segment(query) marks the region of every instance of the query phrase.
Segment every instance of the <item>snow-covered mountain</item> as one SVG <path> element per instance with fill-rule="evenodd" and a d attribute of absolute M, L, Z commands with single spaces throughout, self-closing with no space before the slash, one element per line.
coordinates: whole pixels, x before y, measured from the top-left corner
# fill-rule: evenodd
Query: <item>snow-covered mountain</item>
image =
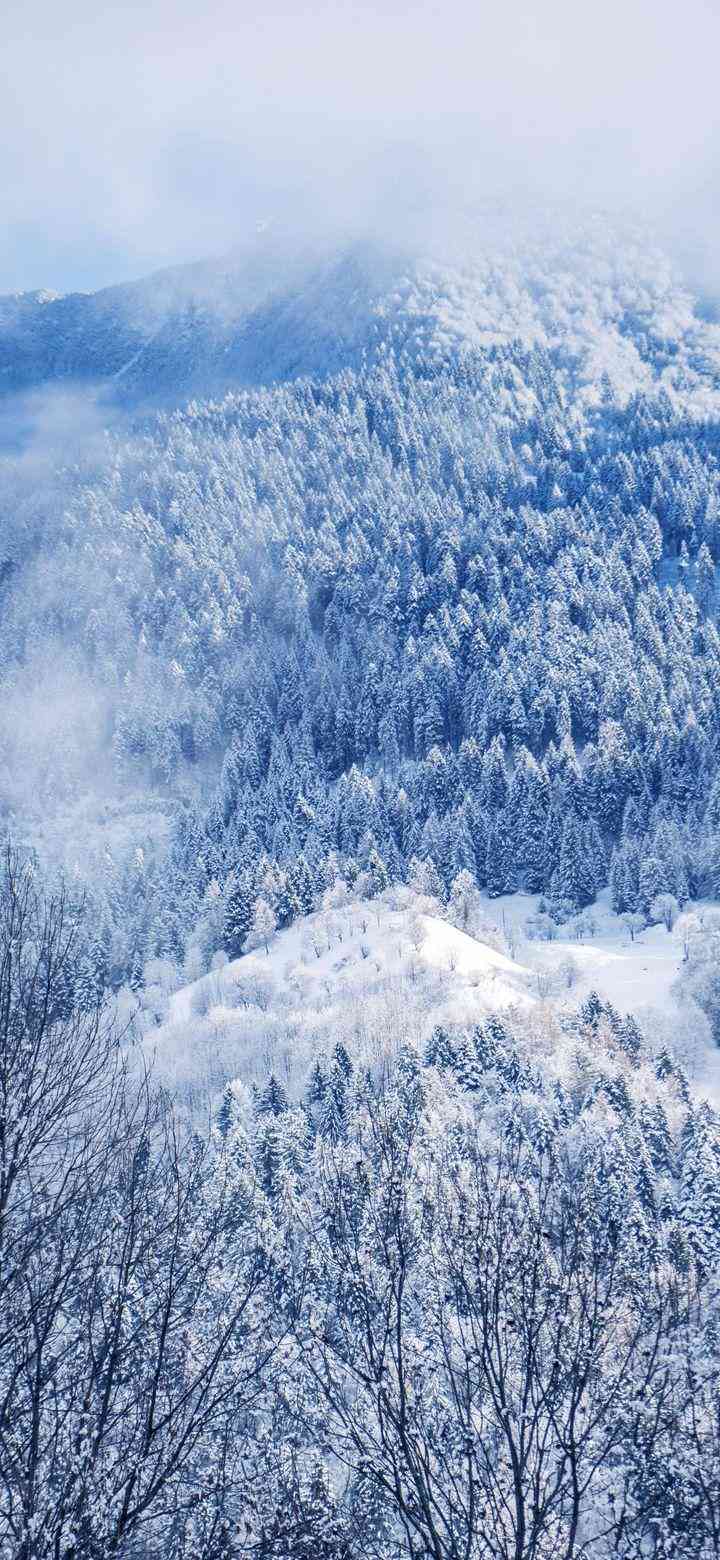
<path fill-rule="evenodd" d="M 23 298 L 5 305 L 5 381 L 62 387 L 38 398 L 76 438 L 41 438 L 1 464 L 0 800 L 12 834 L 85 884 L 96 908 L 89 964 L 93 983 L 137 986 L 153 957 L 170 955 L 176 969 L 242 950 L 260 898 L 283 928 L 312 911 L 337 875 L 362 897 L 429 873 L 428 892 L 444 902 L 464 872 L 494 899 L 518 889 L 545 896 L 543 914 L 575 936 L 578 915 L 609 887 L 614 911 L 636 922 L 718 894 L 720 849 L 717 563 L 720 546 L 720 331 L 643 234 L 590 217 L 570 225 L 450 221 L 394 241 L 300 241 L 267 229 L 231 256 L 81 299 Z M 84 374 L 93 387 L 65 397 L 61 388 Z M 107 397 L 125 400 L 128 416 L 107 411 Z"/>
<path fill-rule="evenodd" d="M 262 234 L 239 255 L 85 298 L 5 300 L 0 350 L 10 434 L 0 466 L 0 821 L 9 849 L 0 870 L 0 1042 L 5 1116 L 17 1123 L 0 1254 L 9 1326 L 0 1345 L 0 1553 L 25 1554 L 330 1559 L 633 1560 L 642 1554 L 717 1560 L 720 1125 L 714 1109 L 720 1036 L 720 633 L 720 387 L 719 334 L 655 250 L 592 222 L 579 230 L 384 244 L 292 246 Z"/>
<path fill-rule="evenodd" d="M 604 375 L 624 394 L 651 389 L 658 382 L 708 405 L 720 363 L 720 329 L 702 315 L 666 258 L 635 229 L 608 227 L 600 215 L 568 226 L 562 218 L 524 226 L 480 216 L 453 223 L 446 212 L 411 240 L 315 238 L 306 242 L 272 228 L 255 234 L 223 258 L 163 271 L 137 282 L 86 294 L 29 293 L 0 299 L 0 391 L 20 391 L 51 384 L 94 384 L 127 404 L 157 401 L 176 405 L 191 396 L 214 395 L 239 386 L 268 385 L 304 376 L 322 377 L 373 362 L 390 348 L 415 358 L 513 342 L 545 347 L 563 363 L 570 385 L 584 397 L 595 398 Z"/>

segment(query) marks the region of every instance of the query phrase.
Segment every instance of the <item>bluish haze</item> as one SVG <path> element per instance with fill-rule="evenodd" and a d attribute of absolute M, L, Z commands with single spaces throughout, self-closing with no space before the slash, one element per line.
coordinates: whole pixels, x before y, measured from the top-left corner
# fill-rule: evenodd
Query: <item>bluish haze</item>
<path fill-rule="evenodd" d="M 720 295 L 715 108 L 719 20 L 706 5 L 632 4 L 334 5 L 40 4 L 0 16 L 4 247 L 0 288 L 52 289 L 0 301 L 0 1560 L 720 1560 L 720 631 Z"/>
<path fill-rule="evenodd" d="M 0 249 L 0 292 L 35 288 L 90 289 L 231 246 L 259 221 L 281 216 L 284 221 L 382 229 L 407 203 L 424 205 L 430 191 L 556 193 L 642 208 L 664 226 L 695 265 L 706 263 L 717 188 L 718 142 L 715 81 L 720 25 L 717 7 L 697 0 L 684 7 L 641 0 L 589 8 L 558 0 L 545 4 L 337 4 L 221 3 L 94 6 L 85 0 L 29 8 L 13 0 L 4 9 L 0 139 L 3 149 L 3 237 Z"/>

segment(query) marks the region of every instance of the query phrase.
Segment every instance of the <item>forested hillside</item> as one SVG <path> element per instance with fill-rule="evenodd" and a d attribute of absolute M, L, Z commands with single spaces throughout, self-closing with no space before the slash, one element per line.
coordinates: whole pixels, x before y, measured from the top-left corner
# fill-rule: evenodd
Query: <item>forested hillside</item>
<path fill-rule="evenodd" d="M 720 1027 L 720 644 L 716 574 L 720 551 L 720 329 L 645 239 L 594 220 L 568 231 L 548 216 L 543 230 L 425 249 L 357 245 L 283 260 L 283 241 L 258 239 L 250 258 L 200 266 L 92 297 L 11 299 L 0 308 L 0 378 L 8 424 L 0 473 L 0 803 L 6 846 L 0 877 L 0 1557 L 17 1560 L 720 1560 L 717 1049 Z"/>
<path fill-rule="evenodd" d="M 664 259 L 591 225 L 581 233 L 481 256 L 464 266 L 406 260 L 371 306 L 355 289 L 357 254 L 324 267 L 326 320 L 346 309 L 352 335 L 362 322 L 368 360 L 335 372 L 343 337 L 336 334 L 327 374 L 230 394 L 165 413 L 143 413 L 96 438 L 69 468 L 57 460 L 28 483 L 27 456 L 4 463 L 2 651 L 6 796 L 15 827 L 81 799 L 94 765 L 117 812 L 129 796 L 141 823 L 109 861 L 98 833 L 93 860 L 75 816 L 82 873 L 97 904 L 96 979 L 118 984 L 154 954 L 182 958 L 189 941 L 239 952 L 260 894 L 281 925 L 311 908 L 336 875 L 372 890 L 411 877 L 442 899 L 462 869 L 494 895 L 519 887 L 542 892 L 556 920 L 572 918 L 609 880 L 616 910 L 645 914 L 659 895 L 715 895 L 720 867 L 720 792 L 716 784 L 720 713 L 720 643 L 715 622 L 715 569 L 720 543 L 717 326 L 700 321 Z M 308 301 L 294 274 L 283 293 L 284 352 L 311 333 L 318 306 L 317 273 Z M 148 831 L 147 812 L 159 812 L 171 829 Z"/>

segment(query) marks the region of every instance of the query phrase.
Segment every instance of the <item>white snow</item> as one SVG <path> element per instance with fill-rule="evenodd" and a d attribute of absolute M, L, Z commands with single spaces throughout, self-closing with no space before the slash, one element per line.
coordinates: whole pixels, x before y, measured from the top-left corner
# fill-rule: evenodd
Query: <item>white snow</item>
<path fill-rule="evenodd" d="M 342 1038 L 360 1064 L 373 1065 L 405 1043 L 422 1045 L 436 1023 L 473 1022 L 494 1009 L 526 1009 L 535 1002 L 531 972 L 489 942 L 477 940 L 430 913 L 405 889 L 376 902 L 353 902 L 340 911 L 314 913 L 274 936 L 267 952 L 261 948 L 178 990 L 168 997 L 165 1022 L 145 1026 L 144 1044 L 161 1078 L 195 1106 L 208 1103 L 229 1077 L 262 1081 L 272 1069 L 287 1083 L 304 1074 L 313 1056 Z"/>
<path fill-rule="evenodd" d="M 588 912 L 594 931 L 578 940 L 559 928 L 557 937 L 552 942 L 530 939 L 526 924 L 537 911 L 540 897 L 523 894 L 508 895 L 493 899 L 483 898 L 484 918 L 503 938 L 517 959 L 534 974 L 540 995 L 547 995 L 542 975 L 549 977 L 552 994 L 564 986 L 561 970 L 566 960 L 573 959 L 578 971 L 570 989 L 574 1003 L 580 1002 L 592 989 L 621 1011 L 633 1011 L 650 1006 L 666 1007 L 672 1003 L 671 988 L 679 972 L 682 955 L 681 941 L 674 932 L 668 933 L 663 925 L 648 926 L 631 942 L 627 930 L 609 907 L 608 894 L 605 890 Z"/>
<path fill-rule="evenodd" d="M 354 901 L 341 910 L 314 913 L 274 936 L 266 950 L 258 949 L 155 1001 L 164 1021 L 157 1025 L 149 1003 L 140 1020 L 146 1054 L 153 1056 L 158 1075 L 194 1110 L 209 1108 L 228 1078 L 262 1083 L 273 1070 L 289 1088 L 300 1087 L 314 1056 L 342 1039 L 358 1064 L 373 1066 L 404 1043 L 422 1047 L 436 1023 L 478 1023 L 489 1011 L 504 1010 L 511 1017 L 576 1009 L 592 989 L 622 1012 L 635 1012 L 652 1044 L 671 1046 L 703 1092 L 716 1098 L 720 1089 L 720 1055 L 708 1045 L 701 1014 L 678 1007 L 671 990 L 682 958 L 680 938 L 661 927 L 648 928 L 632 943 L 603 898 L 592 910 L 594 933 L 583 940 L 534 941 L 527 936 L 525 923 L 538 906 L 533 896 L 515 895 L 482 902 L 483 922 L 474 937 L 458 929 L 407 890 L 395 889 L 374 902 Z"/>
<path fill-rule="evenodd" d="M 535 1000 L 535 994 L 531 993 L 532 971 L 515 961 L 486 942 L 469 935 L 437 916 L 423 915 L 420 919 L 425 935 L 419 954 L 427 967 L 453 975 L 452 987 L 444 1007 L 444 1016 L 456 1011 L 459 1020 L 468 1019 L 468 1006 L 488 1010 L 503 1009 L 521 1004 L 525 1006 Z"/>

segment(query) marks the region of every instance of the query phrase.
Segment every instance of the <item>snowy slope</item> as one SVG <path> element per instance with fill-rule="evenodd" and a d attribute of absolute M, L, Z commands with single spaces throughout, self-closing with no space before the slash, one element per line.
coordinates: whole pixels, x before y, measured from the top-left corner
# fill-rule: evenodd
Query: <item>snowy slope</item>
<path fill-rule="evenodd" d="M 148 1026 L 143 1040 L 161 1078 L 189 1101 L 209 1100 L 230 1076 L 260 1081 L 272 1070 L 288 1082 L 304 1076 L 313 1057 L 342 1037 L 360 1064 L 373 1065 L 405 1043 L 421 1044 L 438 1022 L 477 1022 L 490 1011 L 528 1008 L 537 1000 L 530 989 L 531 973 L 489 943 L 478 941 L 434 915 L 424 914 L 402 890 L 398 902 L 351 903 L 343 911 L 309 916 L 273 937 L 267 954 L 262 948 L 171 994 L 165 1003 L 158 992 L 144 998 L 164 1020 Z"/>
<path fill-rule="evenodd" d="M 533 974 L 536 993 L 546 995 L 548 988 L 555 996 L 565 986 L 579 1002 L 593 989 L 620 1011 L 635 1011 L 650 1006 L 666 1009 L 671 1002 L 671 989 L 680 969 L 682 946 L 678 934 L 668 933 L 663 925 L 649 925 L 631 943 L 627 930 L 610 908 L 608 890 L 603 890 L 586 916 L 588 930 L 580 940 L 563 935 L 562 927 L 552 942 L 532 940 L 529 931 L 540 897 L 527 894 L 506 895 L 493 898 L 482 895 L 484 919 L 512 950 L 515 957 Z M 575 966 L 569 986 L 561 972 L 569 960 Z"/>
<path fill-rule="evenodd" d="M 582 942 L 529 942 L 521 929 L 534 902 L 528 895 L 486 902 L 487 920 L 475 937 L 454 927 L 405 890 L 394 890 L 374 902 L 353 902 L 340 911 L 310 915 L 273 937 L 270 943 L 173 992 L 145 991 L 139 1023 L 147 1056 L 151 1056 L 160 1079 L 194 1109 L 206 1110 L 229 1077 L 261 1084 L 273 1070 L 291 1090 L 302 1085 L 314 1057 L 342 1039 L 358 1064 L 374 1067 L 404 1043 L 422 1047 L 436 1024 L 472 1024 L 499 1009 L 515 1024 L 555 1025 L 563 1012 L 574 1012 L 591 989 L 622 1011 L 638 1013 L 651 1045 L 669 1045 L 707 1093 L 717 1090 L 717 1055 L 709 1049 L 699 1014 L 677 1010 L 671 992 L 681 956 L 678 942 L 662 929 L 650 928 L 636 943 L 622 945 L 622 928 L 600 905 L 594 936 Z M 515 955 L 502 951 L 503 938 Z"/>

